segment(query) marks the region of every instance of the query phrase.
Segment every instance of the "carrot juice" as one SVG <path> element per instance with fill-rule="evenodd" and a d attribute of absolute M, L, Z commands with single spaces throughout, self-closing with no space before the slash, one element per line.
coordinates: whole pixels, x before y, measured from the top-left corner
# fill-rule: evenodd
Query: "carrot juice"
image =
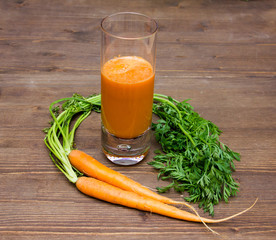
<path fill-rule="evenodd" d="M 125 57 L 116 57 L 106 62 L 103 66 L 101 72 L 101 92 L 102 120 L 103 124 L 109 133 L 116 136 L 116 137 L 129 139 L 137 137 L 149 129 L 152 121 L 152 109 L 154 85 L 154 73 L 152 65 L 141 57 L 131 56 L 127 56 Z"/>

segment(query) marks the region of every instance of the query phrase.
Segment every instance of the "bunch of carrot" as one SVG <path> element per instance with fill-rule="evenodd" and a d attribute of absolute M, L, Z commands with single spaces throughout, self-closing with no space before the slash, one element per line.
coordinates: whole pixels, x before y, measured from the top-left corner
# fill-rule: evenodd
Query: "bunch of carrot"
<path fill-rule="evenodd" d="M 77 150 L 72 150 L 75 131 L 82 121 L 94 110 L 99 111 L 100 107 L 100 95 L 95 95 L 88 98 L 84 98 L 78 95 L 76 95 L 71 98 L 62 99 L 52 103 L 49 108 L 53 121 L 51 127 L 47 129 L 44 141 L 50 152 L 50 156 L 55 164 L 65 175 L 71 182 L 75 184 L 78 190 L 85 194 L 111 203 L 141 210 L 155 213 L 169 217 L 188 221 L 201 222 L 210 230 L 215 233 L 205 223 L 216 223 L 225 221 L 237 216 L 247 211 L 254 206 L 256 202 L 249 208 L 239 213 L 226 218 L 216 220 L 201 217 L 192 206 L 185 202 L 176 201 L 158 194 L 122 174 L 111 169 L 102 164 L 92 157 L 81 151 Z M 66 101 L 62 112 L 57 114 L 53 113 L 53 106 L 62 101 Z M 185 211 L 170 205 L 172 204 L 182 204 L 193 210 L 195 214 Z M 78 114 L 80 114 L 72 127 L 70 127 L 72 120 Z"/>

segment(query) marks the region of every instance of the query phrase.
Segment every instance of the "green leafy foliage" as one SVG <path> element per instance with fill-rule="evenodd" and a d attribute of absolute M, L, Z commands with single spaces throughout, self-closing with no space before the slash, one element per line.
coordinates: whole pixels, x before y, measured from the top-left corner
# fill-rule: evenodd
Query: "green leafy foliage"
<path fill-rule="evenodd" d="M 236 196 L 239 185 L 232 177 L 232 172 L 235 168 L 233 160 L 240 160 L 239 154 L 233 151 L 228 147 L 219 141 L 221 130 L 213 123 L 203 118 L 193 110 L 193 108 L 187 101 L 179 102 L 174 99 L 163 95 L 155 94 L 154 98 L 153 113 L 160 117 L 158 122 L 152 124 L 156 139 L 161 145 L 163 153 L 159 152 L 149 164 L 159 171 L 158 178 L 172 181 L 168 186 L 161 188 L 157 188 L 159 192 L 165 192 L 172 188 L 181 193 L 186 192 L 190 195 L 184 199 L 190 202 L 199 203 L 199 207 L 203 207 L 204 211 L 208 211 L 210 215 L 214 215 L 214 205 L 218 204 L 222 199 L 227 203 L 230 196 Z"/>
<path fill-rule="evenodd" d="M 81 174 L 78 170 L 71 166 L 68 156 L 74 146 L 74 139 L 75 133 L 81 122 L 85 120 L 89 116 L 92 111 L 99 112 L 101 111 L 101 95 L 92 95 L 86 98 L 78 94 L 74 94 L 71 98 L 65 98 L 55 101 L 50 105 L 49 109 L 52 119 L 50 123 L 50 127 L 43 130 L 46 134 L 44 142 L 50 152 L 50 157 L 54 163 L 59 169 L 71 182 L 75 183 Z"/>

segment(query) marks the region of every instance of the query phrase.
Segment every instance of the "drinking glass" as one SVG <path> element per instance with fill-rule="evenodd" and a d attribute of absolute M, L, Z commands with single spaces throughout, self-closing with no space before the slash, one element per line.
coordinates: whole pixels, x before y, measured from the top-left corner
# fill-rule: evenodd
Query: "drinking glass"
<path fill-rule="evenodd" d="M 156 56 L 156 43 L 157 23 L 149 17 L 139 13 L 129 12 L 122 12 L 108 16 L 102 20 L 101 25 L 102 34 L 101 49 L 101 114 L 102 124 L 101 128 L 102 132 L 102 149 L 107 158 L 114 163 L 121 165 L 132 165 L 137 163 L 144 159 L 150 149 L 151 135 L 152 110 L 154 87 L 155 68 Z"/>

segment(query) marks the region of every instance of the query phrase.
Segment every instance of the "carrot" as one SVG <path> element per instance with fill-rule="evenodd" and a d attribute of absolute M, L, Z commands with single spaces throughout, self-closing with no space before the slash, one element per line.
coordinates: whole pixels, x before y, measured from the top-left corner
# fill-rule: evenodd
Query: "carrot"
<path fill-rule="evenodd" d="M 136 194 L 159 201 L 163 203 L 170 204 L 179 204 L 184 205 L 192 210 L 196 215 L 200 219 L 201 218 L 195 208 L 189 204 L 185 202 L 175 201 L 169 198 L 160 195 L 154 192 L 137 182 L 120 173 L 109 168 L 98 161 L 94 158 L 87 154 L 82 151 L 76 150 L 72 150 L 68 156 L 69 160 L 73 167 L 74 167 L 79 171 L 86 175 L 97 179 L 124 190 L 136 193 Z M 203 220 L 202 221 L 204 225 L 206 225 Z"/>
<path fill-rule="evenodd" d="M 117 204 L 131 208 L 154 213 L 173 218 L 183 220 L 197 222 L 205 221 L 203 222 L 208 223 L 216 223 L 225 221 L 231 218 L 225 218 L 216 220 L 212 219 L 204 218 L 200 217 L 188 212 L 175 207 L 150 198 L 139 195 L 133 192 L 123 190 L 119 188 L 102 181 L 89 177 L 79 177 L 76 183 L 76 187 L 83 193 L 87 195 L 110 203 Z"/>
<path fill-rule="evenodd" d="M 160 195 L 150 190 L 144 186 L 137 182 L 120 173 L 109 168 L 98 161 L 94 158 L 80 150 L 72 150 L 68 156 L 71 164 L 77 169 L 81 172 L 88 176 L 92 177 L 105 182 L 122 189 L 128 191 L 134 192 L 140 195 L 160 201 L 164 203 L 171 204 L 183 204 L 183 202 L 178 202 L 168 198 Z"/>
<path fill-rule="evenodd" d="M 253 207 L 257 201 L 257 199 L 251 207 L 229 217 L 221 219 L 209 219 L 201 217 L 193 206 L 185 202 L 175 201 L 169 198 L 160 195 L 150 190 L 144 186 L 120 173 L 111 169 L 97 161 L 96 159 L 85 153 L 79 150 L 72 150 L 68 156 L 71 164 L 78 170 L 86 175 L 97 179 L 103 182 L 107 183 L 108 188 L 118 191 L 123 203 L 126 201 L 130 201 L 129 205 L 121 204 L 125 206 L 132 207 L 133 201 L 135 201 L 135 208 L 146 211 L 150 210 L 150 212 L 158 213 L 158 214 L 189 221 L 202 222 L 211 232 L 218 234 L 205 224 L 207 223 L 216 223 L 226 221 L 244 213 Z M 190 213 L 166 204 L 181 204 L 186 206 L 191 209 L 196 215 Z M 88 191 L 88 195 L 110 202 L 117 204 L 117 199 L 114 203 L 110 198 L 100 198 L 99 195 L 95 196 Z M 108 193 L 104 193 L 104 197 L 109 195 Z M 139 200 L 144 199 L 141 203 L 138 202 Z M 131 200 L 132 197 L 137 200 Z M 94 192 L 93 188 L 90 192 Z M 122 196 L 126 196 L 125 200 Z M 86 180 L 89 182 L 93 180 Z M 144 207 L 139 204 L 145 205 Z M 94 178 L 93 182 L 95 182 Z"/>
<path fill-rule="evenodd" d="M 179 204 L 184 205 L 190 208 L 194 211 L 196 210 L 192 206 L 185 202 L 175 201 L 169 198 L 162 196 L 159 194 L 152 191 L 146 187 L 135 181 L 120 173 L 109 168 L 101 163 L 91 156 L 79 150 L 72 150 L 68 156 L 71 164 L 78 170 L 86 175 L 97 179 L 110 184 L 124 190 L 136 193 L 137 194 L 146 197 L 168 204 Z"/>

